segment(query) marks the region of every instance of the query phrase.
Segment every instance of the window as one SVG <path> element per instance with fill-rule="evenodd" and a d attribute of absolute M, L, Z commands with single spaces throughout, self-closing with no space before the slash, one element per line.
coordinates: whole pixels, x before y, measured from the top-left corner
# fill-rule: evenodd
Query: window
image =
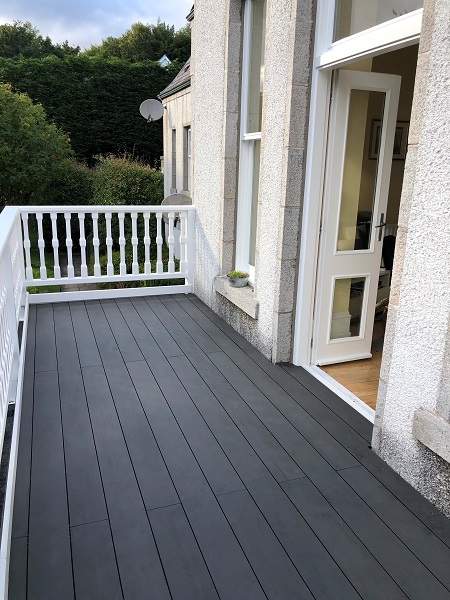
<path fill-rule="evenodd" d="M 171 168 L 172 166 L 171 177 L 171 193 L 176 193 L 177 189 L 177 176 L 176 169 L 177 171 L 176 158 L 176 129 L 172 129 L 172 146 L 171 150 L 172 158 L 172 163 Z"/>
<path fill-rule="evenodd" d="M 191 131 L 190 126 L 184 127 L 183 153 L 183 191 L 190 191 L 191 185 L 190 179 L 191 163 Z"/>
<path fill-rule="evenodd" d="M 339 40 L 385 22 L 414 11 L 423 7 L 423 0 L 336 0 L 336 8 L 334 34 L 334 41 Z"/>
<path fill-rule="evenodd" d="M 244 28 L 241 109 L 240 146 L 236 246 L 236 269 L 250 272 L 250 281 L 254 280 L 258 196 L 259 186 L 262 116 L 262 104 L 264 81 L 264 64 L 265 20 L 266 4 L 265 0 L 246 0 L 244 15 Z"/>

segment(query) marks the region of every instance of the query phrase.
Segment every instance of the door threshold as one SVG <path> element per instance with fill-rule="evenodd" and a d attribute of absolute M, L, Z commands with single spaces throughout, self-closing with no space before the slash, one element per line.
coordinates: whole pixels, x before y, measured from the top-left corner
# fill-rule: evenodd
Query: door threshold
<path fill-rule="evenodd" d="M 359 398 L 321 369 L 315 365 L 309 365 L 303 367 L 317 379 L 358 412 L 373 424 L 375 419 L 375 412 L 371 407 L 366 404 Z"/>

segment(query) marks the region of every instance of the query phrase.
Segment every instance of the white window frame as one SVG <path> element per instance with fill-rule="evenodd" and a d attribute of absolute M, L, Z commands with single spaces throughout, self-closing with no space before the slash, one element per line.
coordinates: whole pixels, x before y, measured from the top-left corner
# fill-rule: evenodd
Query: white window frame
<path fill-rule="evenodd" d="M 176 128 L 172 128 L 171 131 L 171 184 L 170 193 L 176 193 L 177 189 L 177 178 L 178 180 L 177 173 L 177 132 Z"/>
<path fill-rule="evenodd" d="M 184 154 L 183 159 L 183 183 L 184 191 L 191 191 L 191 129 L 190 125 L 184 126 L 184 131 L 183 150 Z"/>
<path fill-rule="evenodd" d="M 293 364 L 305 367 L 347 401 L 349 392 L 312 364 L 312 344 L 314 329 L 314 315 L 319 241 L 321 229 L 322 198 L 325 170 L 331 83 L 333 69 L 339 68 L 361 59 L 371 57 L 418 43 L 420 36 L 423 9 L 419 9 L 333 43 L 334 18 L 335 0 L 318 0 L 316 20 L 316 34 L 314 46 L 314 66 L 312 76 L 310 110 L 308 129 L 308 141 L 305 171 L 304 206 L 299 258 L 293 353 Z M 351 398 L 351 403 L 373 422 L 374 410 L 369 415 L 365 407 L 355 405 L 355 400 Z"/>
<path fill-rule="evenodd" d="M 239 165 L 237 211 L 235 269 L 249 273 L 249 282 L 253 285 L 255 277 L 255 266 L 249 264 L 249 246 L 251 226 L 253 173 L 254 165 L 254 142 L 261 139 L 261 132 L 246 133 L 248 125 L 248 118 L 249 82 L 248 78 L 250 63 L 251 37 L 251 28 L 253 9 L 253 0 L 246 0 L 244 10 L 243 52 L 242 61 L 241 101 L 240 124 L 240 142 Z"/>

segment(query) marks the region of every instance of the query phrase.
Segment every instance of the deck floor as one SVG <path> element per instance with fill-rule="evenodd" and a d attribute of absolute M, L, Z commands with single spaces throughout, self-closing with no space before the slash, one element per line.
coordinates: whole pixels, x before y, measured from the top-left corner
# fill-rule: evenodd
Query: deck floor
<path fill-rule="evenodd" d="M 450 599 L 450 522 L 370 451 L 371 425 L 300 367 L 273 365 L 193 295 L 170 297 L 32 306 L 30 312 L 10 568 L 9 600 L 117 599 L 194 600 L 312 599 L 335 600 Z"/>

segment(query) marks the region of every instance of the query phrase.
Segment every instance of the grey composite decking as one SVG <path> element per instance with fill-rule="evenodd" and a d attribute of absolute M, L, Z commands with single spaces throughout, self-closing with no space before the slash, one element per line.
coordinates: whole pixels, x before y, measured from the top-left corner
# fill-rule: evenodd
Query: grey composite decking
<path fill-rule="evenodd" d="M 30 309 L 10 570 L 9 599 L 63 600 L 68 599 L 204 600 L 301 599 L 332 600 L 450 599 L 450 522 L 370 451 L 371 425 L 302 369 L 290 365 L 274 366 L 193 295 L 183 296 L 36 306 Z"/>

